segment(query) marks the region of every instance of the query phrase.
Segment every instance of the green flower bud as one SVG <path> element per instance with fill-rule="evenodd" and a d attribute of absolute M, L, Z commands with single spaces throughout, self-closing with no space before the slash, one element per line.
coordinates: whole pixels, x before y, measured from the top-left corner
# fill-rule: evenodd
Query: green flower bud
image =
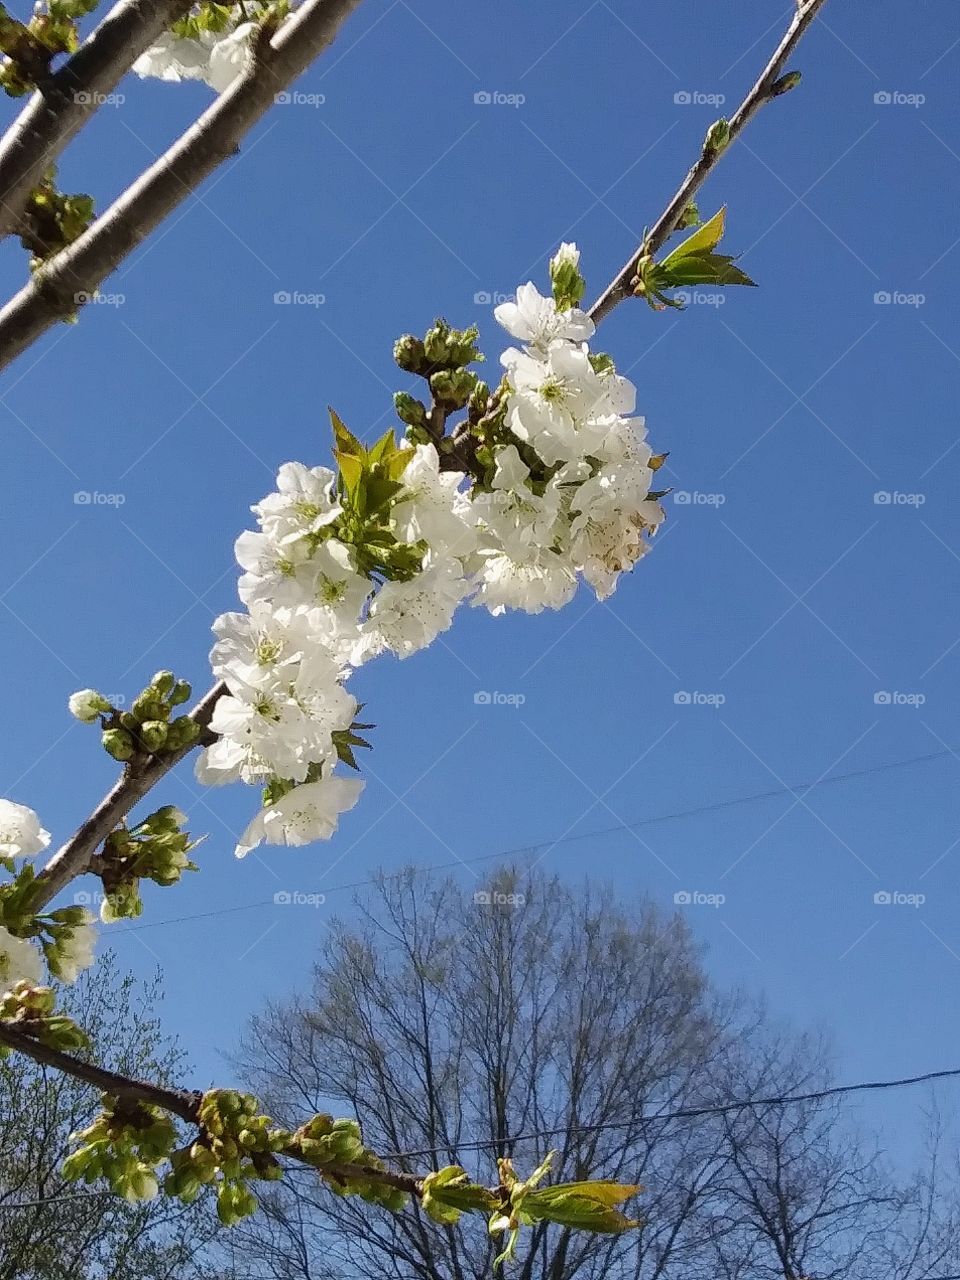
<path fill-rule="evenodd" d="M 129 732 L 121 728 L 112 728 L 103 731 L 101 739 L 104 749 L 115 759 L 121 763 L 131 759 L 135 752 L 134 742 Z"/>
<path fill-rule="evenodd" d="M 444 320 L 438 320 L 427 332 L 424 339 L 423 346 L 426 359 L 430 364 L 436 365 L 445 363 L 449 361 L 448 338 L 451 330 Z"/>
<path fill-rule="evenodd" d="M 150 683 L 150 686 L 160 698 L 167 698 L 174 688 L 176 683 L 176 678 L 173 672 L 168 670 L 161 670 L 154 675 Z"/>
<path fill-rule="evenodd" d="M 414 373 L 418 373 L 425 359 L 424 343 L 412 334 L 406 334 L 397 340 L 394 346 L 394 360 L 401 369 Z"/>
<path fill-rule="evenodd" d="M 447 339 L 447 362 L 453 365 L 462 366 L 484 358 L 475 346 L 480 332 L 476 326 L 472 326 L 465 330 L 450 330 Z"/>
<path fill-rule="evenodd" d="M 476 375 L 466 369 L 456 369 L 452 370 L 441 370 L 431 375 L 429 380 L 431 391 L 438 403 L 456 409 L 463 408 L 467 403 L 478 381 Z"/>
<path fill-rule="evenodd" d="M 138 695 L 131 706 L 131 712 L 138 722 L 142 723 L 148 720 L 166 720 L 169 716 L 169 709 L 161 697 L 160 698 L 152 687 L 149 687 Z"/>
<path fill-rule="evenodd" d="M 168 727 L 165 745 L 166 750 L 171 751 L 179 750 L 196 740 L 201 731 L 199 724 L 188 716 L 182 716 L 172 722 Z"/>
<path fill-rule="evenodd" d="M 192 690 L 191 684 L 187 681 L 179 680 L 175 684 L 169 696 L 169 701 L 172 706 L 180 705 L 188 701 L 191 696 Z"/>
<path fill-rule="evenodd" d="M 729 123 L 725 118 L 721 118 L 712 124 L 707 133 L 705 141 L 705 149 L 710 152 L 718 153 L 725 149 L 730 141 L 730 130 Z"/>
<path fill-rule="evenodd" d="M 394 405 L 399 418 L 405 424 L 413 427 L 424 426 L 426 418 L 426 409 L 423 403 L 406 392 L 397 392 L 394 396 Z"/>
<path fill-rule="evenodd" d="M 147 751 L 155 752 L 162 748 L 167 740 L 168 730 L 167 724 L 159 720 L 147 720 L 142 725 L 140 732 L 140 737 Z"/>

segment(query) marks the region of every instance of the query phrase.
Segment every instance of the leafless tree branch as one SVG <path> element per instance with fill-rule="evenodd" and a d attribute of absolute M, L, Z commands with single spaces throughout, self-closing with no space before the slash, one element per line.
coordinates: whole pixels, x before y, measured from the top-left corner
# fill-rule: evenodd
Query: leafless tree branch
<path fill-rule="evenodd" d="M 752 88 L 729 120 L 729 144 L 719 149 L 705 144 L 700 156 L 657 221 L 614 279 L 590 308 L 588 313 L 597 324 L 622 301 L 632 295 L 638 257 L 644 254 L 655 254 L 676 230 L 686 208 L 730 145 L 762 107 L 780 95 L 777 84 L 793 51 L 827 0 L 798 0 L 797 7 L 787 30 L 769 61 Z"/>

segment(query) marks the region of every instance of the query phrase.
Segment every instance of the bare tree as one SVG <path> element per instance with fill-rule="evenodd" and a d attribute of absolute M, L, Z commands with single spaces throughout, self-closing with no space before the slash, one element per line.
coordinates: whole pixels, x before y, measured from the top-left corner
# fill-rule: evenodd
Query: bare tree
<path fill-rule="evenodd" d="M 238 1060 L 277 1115 L 290 1124 L 302 1113 L 348 1107 L 380 1149 L 409 1169 L 425 1154 L 485 1177 L 497 1155 L 513 1155 L 528 1169 L 555 1147 L 562 1178 L 606 1177 L 644 1183 L 642 1230 L 619 1237 L 578 1236 L 542 1223 L 521 1242 L 520 1280 L 617 1277 L 758 1280 L 896 1275 L 899 1280 L 926 1280 L 930 1257 L 960 1259 L 956 1219 L 940 1209 L 944 1196 L 930 1177 L 899 1189 L 843 1122 L 836 1101 L 753 1107 L 691 1119 L 657 1120 L 664 1113 L 820 1089 L 830 1082 L 823 1045 L 776 1029 L 762 1008 L 716 995 L 705 978 L 698 950 L 683 922 L 642 900 L 626 912 L 607 890 L 504 870 L 479 895 L 417 872 L 381 879 L 373 899 L 360 901 L 360 926 L 335 925 L 317 963 L 309 996 L 273 1006 L 254 1020 Z M 473 1280 L 488 1275 L 494 1250 L 477 1222 L 442 1228 L 418 1212 L 394 1219 L 315 1192 L 307 1178 L 271 1197 L 266 1215 L 239 1239 L 237 1275 L 290 1280 L 387 1273 L 401 1280 Z"/>
<path fill-rule="evenodd" d="M 215 1233 L 207 1204 L 190 1208 L 165 1200 L 131 1206 L 117 1197 L 64 1182 L 59 1172 L 71 1132 L 89 1124 L 99 1110 L 97 1093 L 81 1082 L 17 1054 L 0 1061 L 0 1280 L 185 1280 L 212 1275 L 206 1250 Z M 76 1011 L 101 1058 L 122 1070 L 148 1072 L 163 1080 L 184 1069 L 184 1056 L 172 1040 L 162 1035 L 155 1017 L 160 980 L 142 985 L 119 973 L 109 956 L 85 975 L 64 999 L 64 1007 Z"/>

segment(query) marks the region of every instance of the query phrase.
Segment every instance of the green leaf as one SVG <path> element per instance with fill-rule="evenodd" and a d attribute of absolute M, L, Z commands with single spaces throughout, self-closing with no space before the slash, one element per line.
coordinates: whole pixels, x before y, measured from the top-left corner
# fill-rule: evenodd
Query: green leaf
<path fill-rule="evenodd" d="M 755 282 L 734 264 L 735 259 L 731 256 L 709 252 L 695 252 L 686 255 L 676 263 L 669 265 L 665 262 L 657 265 L 657 281 L 663 286 L 671 287 L 701 284 L 757 286 Z"/>
<path fill-rule="evenodd" d="M 657 310 L 665 306 L 682 307 L 682 303 L 663 294 L 666 289 L 706 284 L 718 286 L 738 285 L 756 287 L 756 283 L 734 264 L 735 257 L 715 252 L 725 232 L 726 207 L 722 207 L 714 216 L 698 228 L 658 264 L 647 255 L 638 261 L 637 272 L 640 279 L 637 290 Z"/>
<path fill-rule="evenodd" d="M 628 1218 L 615 1207 L 640 1191 L 640 1186 L 600 1181 L 559 1184 L 529 1193 L 523 1198 L 522 1213 L 533 1219 L 543 1219 L 573 1228 L 605 1233 L 619 1233 L 640 1225 L 639 1221 Z"/>
<path fill-rule="evenodd" d="M 666 268 L 688 254 L 713 250 L 720 242 L 725 232 L 726 206 L 723 206 L 713 217 L 699 227 L 684 241 L 671 252 L 659 265 Z"/>
<path fill-rule="evenodd" d="M 333 408 L 328 405 L 328 410 L 331 420 L 337 453 L 345 453 L 360 456 L 364 456 L 366 452 L 362 444 L 346 426 Z"/>
<path fill-rule="evenodd" d="M 367 511 L 371 515 L 381 510 L 389 504 L 404 487 L 398 482 L 376 474 L 368 477 L 366 489 Z"/>
<path fill-rule="evenodd" d="M 373 463 L 382 462 L 391 456 L 396 452 L 396 443 L 393 428 L 387 430 L 384 434 L 367 452 L 368 459 Z"/>
<path fill-rule="evenodd" d="M 364 474 L 363 459 L 352 452 L 338 449 L 334 451 L 340 470 L 346 492 L 351 498 L 355 497 Z"/>

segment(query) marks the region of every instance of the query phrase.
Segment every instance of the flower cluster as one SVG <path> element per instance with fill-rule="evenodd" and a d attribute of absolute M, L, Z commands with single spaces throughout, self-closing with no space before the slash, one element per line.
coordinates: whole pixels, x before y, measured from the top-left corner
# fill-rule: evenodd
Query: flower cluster
<path fill-rule="evenodd" d="M 152 77 L 171 82 L 198 80 L 205 82 L 218 93 L 224 92 L 251 66 L 253 58 L 252 38 L 268 12 L 268 5 L 256 2 L 234 5 L 223 5 L 204 0 L 187 16 L 161 35 L 133 64 L 133 71 L 142 78 Z"/>
<path fill-rule="evenodd" d="M 236 546 L 244 611 L 218 617 L 210 663 L 229 691 L 216 705 L 210 727 L 218 737 L 198 761 L 198 778 L 207 784 L 240 780 L 265 787 L 265 805 L 238 842 L 238 856 L 261 842 L 298 845 L 332 835 L 341 813 L 355 806 L 363 783 L 333 774 L 338 758 L 355 766 L 348 744 L 368 745 L 353 734 L 358 704 L 343 686 L 353 669 L 385 651 L 404 658 L 427 646 L 451 625 L 455 611 L 467 599 L 497 615 L 509 608 L 534 613 L 568 603 L 581 577 L 604 599 L 644 552 L 664 516 L 650 485 L 660 462 L 646 443 L 643 420 L 632 417 L 636 389 L 615 371 L 611 358 L 589 351 L 594 324 L 575 304 L 584 293 L 576 246 L 565 244 L 551 262 L 552 297 L 542 296 L 531 282 L 519 288 L 516 301 L 497 307 L 496 318 L 521 345 L 503 352 L 504 380 L 493 395 L 465 366 L 474 360 L 476 330 L 456 331 L 439 321 L 423 341 L 409 336 L 397 344 L 397 363 L 428 381 L 433 411 L 404 392 L 397 399 L 408 437 L 398 446 L 392 430 L 368 449 L 333 415 L 338 471 L 291 462 L 280 467 L 276 490 L 253 508 L 259 529 L 241 534 Z M 444 425 L 449 413 L 468 406 L 470 413 L 460 432 L 473 435 L 474 448 L 464 463 Z"/>
<path fill-rule="evenodd" d="M 67 982 L 75 981 L 79 973 L 92 963 L 96 932 L 91 913 L 81 906 L 66 907 L 37 916 L 31 904 L 35 876 L 29 861 L 17 869 L 16 858 L 29 859 L 49 846 L 50 835 L 41 825 L 38 815 L 29 807 L 0 798 L 0 864 L 14 877 L 0 887 L 0 995 L 22 981 L 36 988 L 45 978 L 44 956 L 51 974 Z"/>
<path fill-rule="evenodd" d="M 508 607 L 530 612 L 561 607 L 573 597 L 580 574 L 602 599 L 614 592 L 620 573 L 629 569 L 649 548 L 645 535 L 656 532 L 664 513 L 650 492 L 653 473 L 659 462 L 646 442 L 643 419 L 632 418 L 636 388 L 616 373 L 609 357 L 592 354 L 587 345 L 595 330 L 592 320 L 576 307 L 559 310 L 556 299 L 542 296 L 531 282 L 519 288 L 516 300 L 496 307 L 496 319 L 524 347 L 508 349 L 501 357 L 508 383 L 505 426 L 516 442 L 503 444 L 495 453 L 495 474 L 489 491 L 475 498 L 483 531 L 481 543 L 485 558 L 475 602 L 498 614 Z M 564 245 L 551 264 L 555 284 L 571 270 L 578 273 L 579 256 L 574 245 Z"/>

